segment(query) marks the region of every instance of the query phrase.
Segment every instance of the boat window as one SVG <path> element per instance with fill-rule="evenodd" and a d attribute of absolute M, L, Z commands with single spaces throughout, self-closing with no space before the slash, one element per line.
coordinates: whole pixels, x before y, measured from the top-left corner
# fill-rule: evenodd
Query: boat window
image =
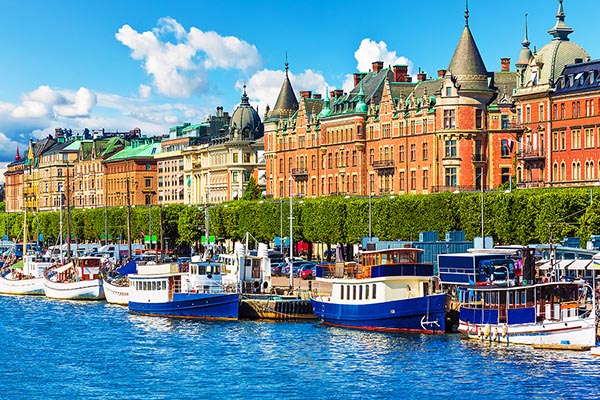
<path fill-rule="evenodd" d="M 376 284 L 372 284 L 372 299 L 376 299 L 377 298 L 376 291 Z"/>
<path fill-rule="evenodd" d="M 152 289 L 150 289 L 156 291 L 156 281 L 153 281 L 152 284 Z"/>
<path fill-rule="evenodd" d="M 344 298 L 344 285 L 341 285 L 340 288 L 341 297 L 340 295 L 341 300 L 345 299 Z"/>
<path fill-rule="evenodd" d="M 356 285 L 351 286 L 353 287 L 353 300 L 356 300 L 357 296 L 355 295 L 357 295 L 356 291 L 357 293 Z"/>
<path fill-rule="evenodd" d="M 365 299 L 369 299 L 369 285 L 365 285 Z"/>

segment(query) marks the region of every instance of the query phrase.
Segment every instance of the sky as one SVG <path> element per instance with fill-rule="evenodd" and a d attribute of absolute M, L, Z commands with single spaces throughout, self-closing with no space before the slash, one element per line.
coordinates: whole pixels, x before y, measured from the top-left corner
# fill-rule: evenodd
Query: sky
<path fill-rule="evenodd" d="M 369 71 L 373 61 L 384 61 L 385 65 L 407 64 L 413 77 L 420 70 L 432 76 L 448 66 L 464 26 L 465 0 L 398 1 L 389 3 L 346 0 L 259 1 L 149 0 L 0 0 L 0 168 L 14 160 L 17 147 L 23 157 L 30 139 L 37 140 L 54 133 L 55 128 L 126 131 L 139 127 L 146 136 L 163 135 L 176 124 L 201 122 L 219 106 L 232 113 L 240 102 L 244 84 L 251 103 L 263 117 L 267 104 L 273 107 L 284 78 L 286 57 L 289 64 L 289 76 L 297 96 L 300 89 L 320 93 L 335 89 L 351 90 L 352 73 Z M 523 40 L 526 13 L 531 48 L 540 48 L 551 40 L 547 31 L 555 25 L 558 0 L 470 0 L 469 5 L 469 25 L 488 70 L 499 71 L 501 57 L 510 57 L 513 71 Z M 597 21 L 600 5 L 599 1 L 565 0 L 566 24 L 575 30 L 569 38 L 588 51 L 592 59 L 600 58 Z"/>

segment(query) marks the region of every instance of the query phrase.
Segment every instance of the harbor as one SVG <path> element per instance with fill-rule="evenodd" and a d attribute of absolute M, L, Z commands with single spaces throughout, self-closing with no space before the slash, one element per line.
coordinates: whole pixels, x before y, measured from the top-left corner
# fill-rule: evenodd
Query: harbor
<path fill-rule="evenodd" d="M 380 399 L 467 398 L 503 397 L 518 398 L 545 399 L 596 398 L 598 393 L 597 378 L 600 373 L 600 359 L 584 352 L 538 350 L 525 346 L 510 346 L 463 340 L 459 335 L 427 335 L 393 334 L 323 327 L 318 321 L 274 323 L 255 321 L 210 322 L 129 315 L 126 308 L 101 302 L 54 301 L 44 297 L 0 296 L 0 335 L 5 338 L 0 365 L 0 398 L 90 399 L 95 398 L 129 399 L 136 398 L 159 399 L 223 398 L 232 399 L 264 399 L 268 398 L 305 399 L 331 399 L 339 396 L 339 388 L 344 388 L 344 399 L 376 398 Z"/>

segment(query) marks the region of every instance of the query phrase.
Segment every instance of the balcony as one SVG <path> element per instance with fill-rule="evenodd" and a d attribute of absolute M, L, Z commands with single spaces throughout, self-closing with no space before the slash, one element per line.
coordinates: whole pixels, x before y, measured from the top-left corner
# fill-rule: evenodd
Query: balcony
<path fill-rule="evenodd" d="M 394 160 L 381 160 L 377 161 L 373 161 L 372 166 L 375 169 L 385 169 L 394 168 L 395 165 Z"/>
<path fill-rule="evenodd" d="M 301 178 L 302 177 L 308 177 L 308 169 L 306 168 L 294 168 L 290 170 L 293 177 Z"/>
<path fill-rule="evenodd" d="M 526 150 L 522 150 L 517 152 L 517 159 L 524 161 L 529 161 L 544 160 L 545 158 L 544 150 L 542 149 L 530 149 Z"/>

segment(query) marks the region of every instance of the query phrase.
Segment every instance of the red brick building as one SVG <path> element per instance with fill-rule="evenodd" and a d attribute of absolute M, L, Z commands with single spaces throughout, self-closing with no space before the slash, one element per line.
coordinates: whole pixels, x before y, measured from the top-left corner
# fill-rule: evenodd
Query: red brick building
<path fill-rule="evenodd" d="M 371 71 L 354 74 L 354 88 L 348 93 L 333 89 L 322 98 L 318 93 L 302 92 L 298 104 L 287 75 L 275 107 L 265 115 L 265 146 L 267 185 L 267 196 L 285 197 L 290 194 L 290 176 L 292 180 L 292 194 L 313 197 L 333 195 L 381 195 L 488 189 L 509 181 L 514 172 L 513 144 L 522 131 L 518 124 L 512 94 L 517 82 L 517 73 L 510 71 L 510 59 L 502 59 L 501 71 L 494 73 L 487 70 L 468 26 L 468 9 L 465 13 L 465 25 L 449 67 L 438 71 L 437 77 L 432 78 L 420 70 L 414 82 L 405 65 L 385 67 L 381 61 L 373 62 Z"/>

